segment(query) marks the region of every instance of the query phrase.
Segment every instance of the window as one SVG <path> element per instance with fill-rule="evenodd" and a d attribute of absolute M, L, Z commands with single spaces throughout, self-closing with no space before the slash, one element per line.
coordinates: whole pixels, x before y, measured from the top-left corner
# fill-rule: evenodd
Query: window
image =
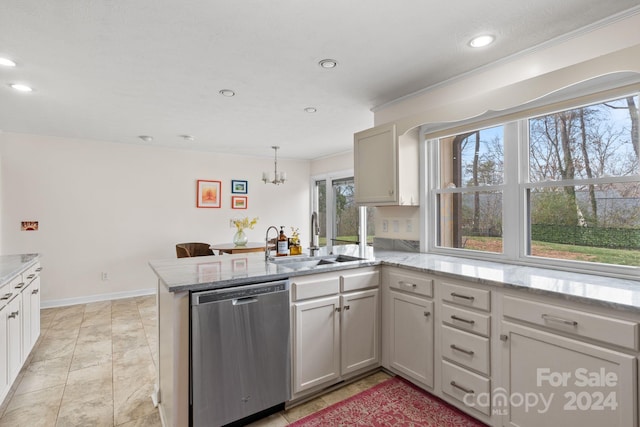
<path fill-rule="evenodd" d="M 502 253 L 502 224 L 503 210 L 502 206 L 504 175 L 503 167 L 504 161 L 504 127 L 498 126 L 439 139 L 438 148 L 440 161 L 438 187 L 436 191 L 437 219 L 437 246 L 448 248 L 455 248 Z"/>
<path fill-rule="evenodd" d="M 521 112 L 516 120 L 480 129 L 458 128 L 465 132 L 428 140 L 431 172 L 429 227 L 430 249 L 437 251 L 549 265 L 627 273 L 624 266 L 640 266 L 640 189 L 639 96 L 631 95 L 581 106 L 564 103 L 571 108 L 533 117 Z"/>
<path fill-rule="evenodd" d="M 526 191 L 528 221 L 528 256 L 624 265 L 640 265 L 640 170 L 638 148 L 638 96 L 630 96 L 623 98 L 533 118 L 528 121 L 528 180 Z"/>
<path fill-rule="evenodd" d="M 313 192 L 314 196 L 313 205 L 313 210 L 318 213 L 320 229 L 319 246 L 332 245 L 359 244 L 361 226 L 367 229 L 367 243 L 371 244 L 373 240 L 373 229 L 374 225 L 373 216 L 373 208 L 358 207 L 355 203 L 355 193 L 354 178 L 352 176 L 343 178 L 331 177 L 315 180 Z"/>

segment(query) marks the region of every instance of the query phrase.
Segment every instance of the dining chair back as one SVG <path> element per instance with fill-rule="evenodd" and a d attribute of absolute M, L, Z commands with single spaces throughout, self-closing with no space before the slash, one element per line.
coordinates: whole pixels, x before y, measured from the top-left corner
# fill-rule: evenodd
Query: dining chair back
<path fill-rule="evenodd" d="M 210 244 L 206 243 L 201 243 L 194 242 L 190 243 L 184 243 L 176 244 L 176 253 L 178 258 L 190 257 L 205 256 L 209 256 L 214 255 L 213 251 L 210 248 Z"/>

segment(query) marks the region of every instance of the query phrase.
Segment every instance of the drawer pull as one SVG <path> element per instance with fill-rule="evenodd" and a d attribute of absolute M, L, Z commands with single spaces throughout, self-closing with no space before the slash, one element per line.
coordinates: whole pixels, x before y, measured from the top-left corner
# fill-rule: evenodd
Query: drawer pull
<path fill-rule="evenodd" d="M 558 317 L 546 314 L 542 314 L 541 316 L 543 320 L 550 321 L 560 323 L 571 326 L 577 326 L 578 322 L 577 321 L 565 319 Z"/>
<path fill-rule="evenodd" d="M 458 384 L 454 381 L 451 381 L 450 384 L 453 387 L 465 392 L 466 393 L 470 394 L 474 394 L 474 390 L 472 389 L 467 388 Z"/>
<path fill-rule="evenodd" d="M 472 356 L 474 355 L 474 351 L 465 349 L 458 347 L 454 344 L 451 344 L 450 347 L 452 349 L 466 354 L 470 356 Z"/>
<path fill-rule="evenodd" d="M 466 323 L 470 325 L 474 325 L 475 323 L 475 321 L 462 318 L 455 315 L 451 315 L 451 319 L 455 321 L 458 321 Z"/>
<path fill-rule="evenodd" d="M 27 276 L 27 279 L 33 279 L 35 276 L 35 274 L 31 274 Z"/>
<path fill-rule="evenodd" d="M 349 305 L 345 305 L 344 308 L 345 311 L 350 309 L 350 306 Z"/>
<path fill-rule="evenodd" d="M 26 284 L 23 282 L 19 283 L 14 287 L 16 289 L 20 289 Z"/>
<path fill-rule="evenodd" d="M 13 319 L 11 318 L 15 318 L 19 315 L 19 311 L 16 311 L 9 314 L 8 318 Z"/>
<path fill-rule="evenodd" d="M 428 311 L 424 311 L 424 316 L 426 317 L 428 317 L 432 314 Z"/>
<path fill-rule="evenodd" d="M 39 267 L 34 271 L 38 272 L 42 271 L 42 267 Z"/>
<path fill-rule="evenodd" d="M 0 299 L 1 300 L 7 300 L 14 294 L 12 293 L 7 293 L 3 295 Z"/>
<path fill-rule="evenodd" d="M 417 289 L 417 284 L 413 283 L 411 283 L 403 281 L 399 281 L 399 284 L 402 286 L 407 285 L 405 286 L 410 286 L 415 289 L 416 287 Z"/>
<path fill-rule="evenodd" d="M 39 293 L 39 289 L 34 289 L 32 292 L 32 294 L 37 294 Z"/>
<path fill-rule="evenodd" d="M 453 292 L 451 295 L 454 298 L 459 298 L 464 299 L 468 301 L 474 301 L 476 297 L 464 295 Z"/>
<path fill-rule="evenodd" d="M 337 312 L 341 312 L 341 308 L 340 307 L 336 307 L 335 310 Z"/>

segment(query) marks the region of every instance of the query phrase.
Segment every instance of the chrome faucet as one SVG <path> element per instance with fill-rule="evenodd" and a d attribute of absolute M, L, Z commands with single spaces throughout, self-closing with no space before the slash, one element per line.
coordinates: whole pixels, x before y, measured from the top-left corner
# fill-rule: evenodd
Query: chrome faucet
<path fill-rule="evenodd" d="M 276 240 L 278 236 L 278 231 L 277 227 L 273 226 L 269 226 L 266 232 L 265 237 L 265 260 L 268 260 L 270 257 L 269 238 L 269 231 L 273 228 L 276 232 Z"/>
<path fill-rule="evenodd" d="M 310 256 L 315 256 L 320 249 L 318 239 L 319 241 L 319 237 L 320 229 L 318 222 L 318 214 L 314 211 L 311 216 L 311 231 L 310 248 L 309 246 L 310 252 Z"/>

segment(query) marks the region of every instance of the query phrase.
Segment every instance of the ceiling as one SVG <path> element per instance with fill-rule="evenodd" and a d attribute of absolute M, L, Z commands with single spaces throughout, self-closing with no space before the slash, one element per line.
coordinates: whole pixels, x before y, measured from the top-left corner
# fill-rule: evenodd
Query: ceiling
<path fill-rule="evenodd" d="M 9 57 L 18 64 L 14 68 L 0 67 L 0 130 L 4 131 L 261 156 L 273 156 L 272 145 L 279 145 L 281 158 L 312 159 L 352 149 L 352 133 L 373 126 L 372 108 L 462 74 L 638 6 L 638 0 L 537 0 L 528 2 L 508 0 L 323 0 L 0 0 L 0 57 Z M 491 46 L 474 50 L 466 45 L 472 36 L 489 32 L 497 37 Z M 11 83 L 25 83 L 35 88 L 31 93 L 18 93 L 7 85 Z M 317 63 L 326 57 L 339 61 L 334 69 L 322 69 Z M 227 98 L 218 92 L 229 88 L 237 94 Z M 305 113 L 305 107 L 316 107 L 317 113 Z M 153 141 L 141 141 L 140 135 L 153 136 Z M 179 135 L 192 135 L 192 142 Z"/>

